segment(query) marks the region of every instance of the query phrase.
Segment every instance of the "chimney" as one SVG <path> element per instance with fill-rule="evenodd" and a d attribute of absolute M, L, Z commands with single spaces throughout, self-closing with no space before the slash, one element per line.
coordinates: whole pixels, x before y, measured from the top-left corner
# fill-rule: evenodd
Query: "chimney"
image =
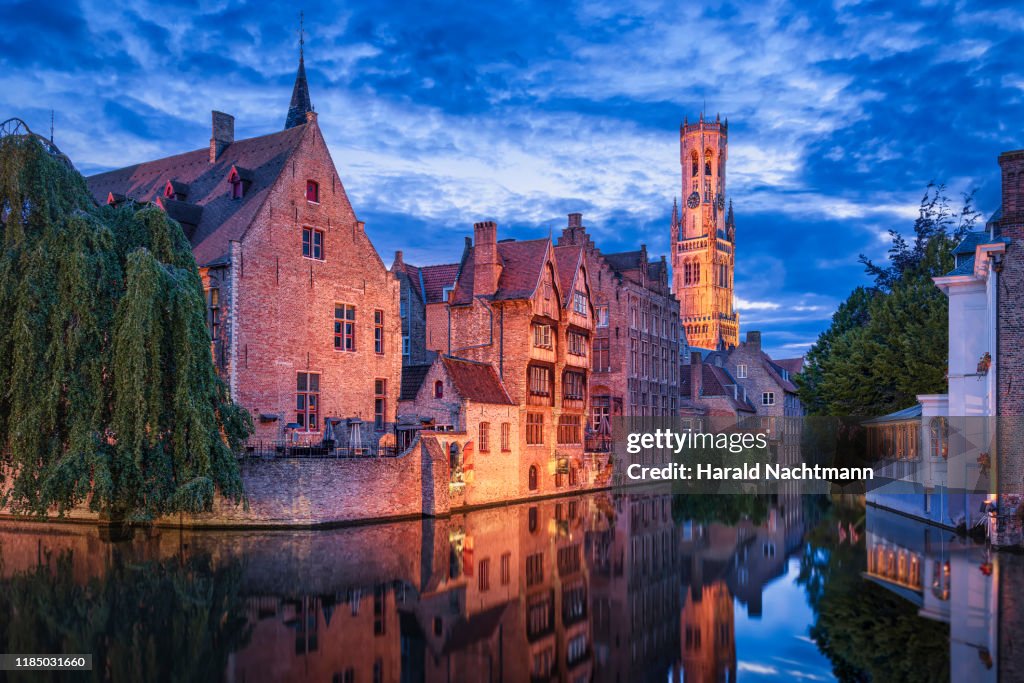
<path fill-rule="evenodd" d="M 759 351 L 761 350 L 761 331 L 747 331 L 745 345 Z"/>
<path fill-rule="evenodd" d="M 234 116 L 217 111 L 212 111 L 212 134 L 210 142 L 210 163 L 215 163 L 225 149 L 234 142 Z"/>
<path fill-rule="evenodd" d="M 691 352 L 690 373 L 690 397 L 692 401 L 698 401 L 702 391 L 702 377 L 703 367 L 701 351 Z"/>
<path fill-rule="evenodd" d="M 1001 153 L 998 159 L 1001 171 L 1002 185 L 1001 209 L 1002 213 L 999 223 L 1000 234 L 1009 237 L 1018 239 L 1024 237 L 1024 197 L 1021 192 L 1024 187 L 1024 150 Z"/>
<path fill-rule="evenodd" d="M 496 291 L 501 272 L 501 265 L 498 257 L 497 244 L 497 227 L 495 221 L 486 221 L 474 223 L 474 279 L 473 292 L 474 296 L 492 296 Z"/>
<path fill-rule="evenodd" d="M 393 270 L 404 265 L 403 252 L 402 250 L 396 250 L 395 252 L 393 265 L 392 268 Z"/>
<path fill-rule="evenodd" d="M 568 228 L 578 228 L 582 227 L 582 213 L 568 213 Z"/>

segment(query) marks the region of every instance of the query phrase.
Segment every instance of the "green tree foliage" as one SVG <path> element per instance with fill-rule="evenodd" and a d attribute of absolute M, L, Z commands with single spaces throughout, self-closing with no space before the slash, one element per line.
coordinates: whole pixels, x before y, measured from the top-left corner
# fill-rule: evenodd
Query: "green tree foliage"
<path fill-rule="evenodd" d="M 11 674 L 11 681 L 70 680 L 118 681 L 221 681 L 231 654 L 247 645 L 252 634 L 241 593 L 242 566 L 235 561 L 219 568 L 206 556 L 139 562 L 114 547 L 103 575 L 78 579 L 70 551 L 55 557 L 46 556 L 43 564 L 0 581 L 0 613 L 10 617 L 0 621 L 0 648 L 7 652 L 93 654 L 93 671 L 70 677 L 64 672 Z"/>
<path fill-rule="evenodd" d="M 810 635 L 824 655 L 830 659 L 836 679 L 849 682 L 876 681 L 926 682 L 950 680 L 949 625 L 921 617 L 915 605 L 883 587 L 862 577 L 865 556 L 863 503 L 859 507 L 835 505 L 824 520 L 807 533 L 798 582 L 805 587 L 809 603 L 816 616 Z M 860 538 L 855 545 L 837 538 L 837 522 L 860 531 Z"/>
<path fill-rule="evenodd" d="M 889 231 L 892 241 L 886 265 L 876 264 L 862 255 L 860 260 L 875 284 L 855 289 L 833 316 L 832 323 L 807 353 L 804 372 L 796 378 L 802 400 L 810 415 L 861 416 L 880 415 L 914 405 L 918 394 L 944 392 L 946 383 L 948 308 L 945 296 L 931 280 L 950 271 L 954 267 L 953 248 L 974 225 L 979 215 L 973 208 L 973 195 L 966 195 L 960 212 L 951 212 L 943 185 L 929 185 L 922 200 L 911 240 L 896 231 Z"/>
<path fill-rule="evenodd" d="M 231 402 L 212 365 L 201 280 L 182 228 L 158 208 L 141 206 L 96 207 L 81 176 L 50 156 L 33 137 L 10 137 L 0 140 L 0 354 L 0 472 L 4 503 L 19 513 L 42 515 L 54 508 L 61 513 L 81 502 L 116 519 L 151 519 L 162 514 L 210 510 L 216 490 L 236 501 L 243 493 L 235 453 L 252 429 L 248 413 Z"/>

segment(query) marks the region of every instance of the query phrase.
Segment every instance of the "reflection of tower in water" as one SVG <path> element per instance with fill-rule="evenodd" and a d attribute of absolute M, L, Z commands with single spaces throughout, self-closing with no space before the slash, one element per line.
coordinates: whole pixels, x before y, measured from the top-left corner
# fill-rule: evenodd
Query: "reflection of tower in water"
<path fill-rule="evenodd" d="M 737 662 L 734 635 L 734 603 L 728 587 L 722 580 L 708 586 L 690 586 L 680 617 L 680 632 L 681 670 L 677 665 L 673 681 L 690 681 L 714 683 L 735 680 Z"/>

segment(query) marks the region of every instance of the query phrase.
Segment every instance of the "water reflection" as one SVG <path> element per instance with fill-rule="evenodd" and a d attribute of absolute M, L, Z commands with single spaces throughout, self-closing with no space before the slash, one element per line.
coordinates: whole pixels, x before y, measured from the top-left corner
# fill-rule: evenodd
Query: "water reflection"
<path fill-rule="evenodd" d="M 718 496 L 686 499 L 661 495 L 595 495 L 472 512 L 443 519 L 310 532 L 138 532 L 129 541 L 111 542 L 92 527 L 4 523 L 0 530 L 0 645 L 3 652 L 94 653 L 96 680 L 363 681 L 637 681 L 828 680 L 996 680 L 1001 656 L 1013 652 L 1007 602 L 999 615 L 999 586 L 1021 585 L 1021 558 L 997 558 L 940 530 L 848 500 L 785 496 L 762 499 Z"/>

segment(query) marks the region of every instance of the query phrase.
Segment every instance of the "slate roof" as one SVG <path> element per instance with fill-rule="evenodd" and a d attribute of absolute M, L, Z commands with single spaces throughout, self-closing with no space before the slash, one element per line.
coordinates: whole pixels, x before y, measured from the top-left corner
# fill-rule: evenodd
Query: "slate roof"
<path fill-rule="evenodd" d="M 493 366 L 489 364 L 444 356 L 440 358 L 458 393 L 465 399 L 481 403 L 508 405 L 514 405 Z"/>
<path fill-rule="evenodd" d="M 737 398 L 730 386 L 738 384 L 725 369 L 714 365 L 701 363 L 702 370 L 701 397 L 717 396 L 726 398 L 735 410 L 743 412 L 756 412 L 750 401 L 742 398 Z M 691 394 L 690 382 L 694 365 L 683 365 L 680 369 L 680 393 L 683 398 L 688 398 Z M 742 396 L 742 389 L 738 394 Z"/>
<path fill-rule="evenodd" d="M 401 386 L 399 400 L 415 400 L 418 393 L 432 365 L 432 364 L 407 365 L 402 367 Z"/>
<path fill-rule="evenodd" d="M 776 363 L 768 354 L 762 351 L 761 354 L 764 366 L 776 382 L 786 391 L 790 393 L 797 393 L 798 389 L 793 382 L 784 378 L 782 372 L 783 368 Z"/>
<path fill-rule="evenodd" d="M 959 263 L 955 268 L 946 274 L 948 276 L 973 275 L 974 271 L 975 257 L 972 255 L 968 257 L 958 259 Z"/>
<path fill-rule="evenodd" d="M 187 203 L 201 208 L 201 219 L 190 239 L 197 262 L 202 266 L 219 261 L 227 256 L 230 241 L 240 239 L 251 224 L 292 153 L 296 150 L 309 124 L 302 124 L 276 133 L 237 141 L 228 146 L 215 163 L 210 164 L 208 147 L 91 176 L 86 179 L 88 187 L 97 203 L 105 203 L 109 193 L 124 195 L 137 202 L 149 202 L 161 198 L 168 181 L 188 184 Z M 232 199 L 227 177 L 233 165 L 251 171 L 252 180 L 241 199 Z"/>
<path fill-rule="evenodd" d="M 950 276 L 970 275 L 974 273 L 976 247 L 987 244 L 1010 243 L 1010 239 L 1003 237 L 991 238 L 987 230 L 969 232 L 953 250 L 957 263 L 956 267 L 945 275 Z"/>
<path fill-rule="evenodd" d="M 502 270 L 494 300 L 502 300 L 528 299 L 532 297 L 539 283 L 550 240 L 546 239 L 523 241 L 501 241 L 497 243 L 498 256 L 502 266 Z M 474 246 L 466 250 L 460 269 L 453 301 L 456 305 L 464 305 L 472 302 L 474 277 Z"/>
<path fill-rule="evenodd" d="M 800 357 L 774 360 L 773 362 L 777 365 L 788 371 L 791 376 L 802 372 L 804 361 L 804 357 Z"/>
<path fill-rule="evenodd" d="M 863 424 L 869 424 L 888 423 L 912 420 L 921 418 L 922 414 L 922 407 L 920 403 L 915 405 L 883 416 L 864 421 Z"/>
<path fill-rule="evenodd" d="M 639 268 L 642 253 L 639 249 L 635 251 L 606 254 L 603 255 L 606 261 L 613 270 L 620 272 Z"/>

